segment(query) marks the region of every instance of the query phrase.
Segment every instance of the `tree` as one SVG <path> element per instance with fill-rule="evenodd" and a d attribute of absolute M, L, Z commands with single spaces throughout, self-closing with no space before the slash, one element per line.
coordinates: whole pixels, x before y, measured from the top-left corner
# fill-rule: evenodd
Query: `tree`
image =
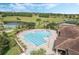
<path fill-rule="evenodd" d="M 16 19 L 17 19 L 17 27 L 16 25 L 17 29 L 16 27 L 16 33 L 19 28 L 20 30 L 20 24 L 19 24 L 21 20 L 18 16 Z"/>
<path fill-rule="evenodd" d="M 3 24 L 4 25 L 3 17 L 1 15 L 0 17 L 0 22 L 1 20 L 0 25 L 0 30 L 3 30 L 4 28 Z"/>
<path fill-rule="evenodd" d="M 33 22 L 28 22 L 27 26 L 29 30 L 30 29 L 34 29 L 36 24 Z"/>
<path fill-rule="evenodd" d="M 57 25 L 57 24 L 53 22 L 48 24 L 47 24 L 46 28 L 53 29 L 55 29 L 56 31 L 57 27 L 56 29 Z"/>
<path fill-rule="evenodd" d="M 46 52 L 47 51 L 41 48 L 36 51 L 34 49 L 31 53 L 31 55 L 45 55 Z"/>
<path fill-rule="evenodd" d="M 17 17 L 17 20 L 20 21 L 21 19 Z"/>
<path fill-rule="evenodd" d="M 3 19 L 3 17 L 1 17 L 0 29 L 1 32 L 2 30 L 2 33 L 5 29 Z"/>
<path fill-rule="evenodd" d="M 0 25 L 0 31 L 4 31 L 4 27 L 2 23 Z"/>
<path fill-rule="evenodd" d="M 48 24 L 50 23 L 47 21 L 43 21 L 44 27 L 45 29 L 47 25 Z"/>
<path fill-rule="evenodd" d="M 9 39 L 8 35 L 4 32 L 1 32 L 0 35 L 0 55 L 2 55 L 6 53 L 9 49 L 9 40 L 7 39 Z"/>
<path fill-rule="evenodd" d="M 38 22 L 38 27 L 40 24 L 41 19 L 39 18 L 35 20 Z"/>
<path fill-rule="evenodd" d="M 39 17 L 42 17 L 49 18 L 49 13 L 41 13 L 40 12 Z"/>

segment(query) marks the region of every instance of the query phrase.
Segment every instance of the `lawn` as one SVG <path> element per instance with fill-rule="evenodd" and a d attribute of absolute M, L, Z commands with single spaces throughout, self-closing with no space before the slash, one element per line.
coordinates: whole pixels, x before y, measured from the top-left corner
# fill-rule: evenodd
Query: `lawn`
<path fill-rule="evenodd" d="M 19 16 L 10 16 L 4 17 L 4 19 L 2 20 L 7 21 L 17 21 L 17 17 L 18 17 L 22 20 L 19 21 L 28 22 L 35 22 L 37 24 L 39 23 L 35 20 L 39 19 L 37 18 L 41 19 L 40 23 L 41 23 L 40 27 L 36 26 L 36 28 L 42 28 L 43 26 L 43 21 L 54 22 L 62 22 L 64 19 L 61 17 L 54 17 L 56 18 L 50 17 L 51 18 L 39 17 L 34 15 L 31 17 Z"/>
<path fill-rule="evenodd" d="M 19 46 L 17 45 L 15 46 L 9 50 L 6 54 L 7 55 L 17 55 L 21 54 L 21 50 Z"/>
<path fill-rule="evenodd" d="M 17 17 L 18 17 L 22 20 L 20 21 L 29 22 L 36 22 L 36 19 L 39 18 L 43 21 L 48 20 L 50 22 L 60 22 L 64 20 L 63 18 L 51 18 L 53 17 L 49 18 L 39 17 L 35 16 L 29 17 L 17 16 L 6 16 L 8 17 L 4 17 L 4 21 L 17 21 Z"/>

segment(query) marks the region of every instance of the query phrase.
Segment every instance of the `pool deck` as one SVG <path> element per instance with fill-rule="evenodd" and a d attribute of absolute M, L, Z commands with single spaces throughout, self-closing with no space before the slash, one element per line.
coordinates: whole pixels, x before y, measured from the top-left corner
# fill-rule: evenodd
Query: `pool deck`
<path fill-rule="evenodd" d="M 46 51 L 47 56 L 49 54 L 54 54 L 54 50 L 53 52 L 52 50 L 54 43 L 55 39 L 56 41 L 57 34 L 55 30 L 51 30 L 47 29 L 49 30 L 46 29 L 47 32 L 48 31 L 51 32 L 51 36 L 49 38 L 45 39 L 46 41 L 46 43 L 42 44 L 43 45 L 37 46 L 35 45 L 25 41 L 26 40 L 22 40 L 25 39 L 23 37 L 23 33 L 28 33 L 29 31 L 33 32 L 40 31 L 45 31 L 45 30 L 45 29 L 34 29 L 32 30 L 26 30 L 17 34 L 17 36 L 27 47 L 26 51 L 23 53 L 21 54 L 25 55 L 23 54 L 27 55 L 31 55 L 30 54 L 31 51 L 36 50 L 40 48 L 42 48 L 46 50 L 47 52 Z"/>

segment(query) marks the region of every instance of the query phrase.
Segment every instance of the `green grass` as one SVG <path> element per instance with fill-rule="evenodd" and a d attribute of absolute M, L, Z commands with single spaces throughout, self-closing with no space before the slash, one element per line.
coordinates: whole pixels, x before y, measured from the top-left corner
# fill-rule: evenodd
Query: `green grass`
<path fill-rule="evenodd" d="M 4 21 L 17 21 L 17 17 L 18 17 L 22 20 L 20 21 L 27 22 L 35 22 L 37 24 L 39 23 L 36 21 L 37 19 L 38 18 L 42 19 L 41 20 L 40 24 L 41 23 L 42 24 L 38 27 L 37 25 L 36 28 L 43 28 L 43 21 L 54 22 L 62 22 L 64 19 L 61 17 L 55 17 L 57 18 L 50 17 L 50 18 L 38 17 L 37 16 L 33 15 L 32 17 L 27 17 L 23 16 L 25 17 L 21 16 L 10 16 L 4 17 Z"/>
<path fill-rule="evenodd" d="M 6 54 L 7 55 L 19 55 L 21 52 L 21 50 L 19 46 L 17 45 L 15 46 L 9 50 Z"/>
<path fill-rule="evenodd" d="M 7 16 L 6 18 L 5 16 L 3 20 L 6 21 L 16 21 L 16 19 L 17 21 L 16 16 Z"/>
<path fill-rule="evenodd" d="M 20 21 L 29 22 L 36 22 L 37 17 L 38 18 L 37 16 L 29 17 L 17 16 L 6 16 L 8 17 L 4 17 L 4 21 L 17 21 L 16 17 L 17 18 L 18 17 L 22 20 Z M 42 21 L 48 20 L 50 22 L 60 22 L 64 20 L 63 18 L 47 18 L 39 17 Z"/>

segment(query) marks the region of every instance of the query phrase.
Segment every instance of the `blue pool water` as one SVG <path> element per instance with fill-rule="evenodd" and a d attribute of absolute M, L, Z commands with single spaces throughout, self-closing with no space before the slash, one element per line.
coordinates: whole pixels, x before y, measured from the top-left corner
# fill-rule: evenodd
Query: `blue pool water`
<path fill-rule="evenodd" d="M 25 33 L 24 35 L 24 39 L 29 42 L 36 45 L 37 46 L 38 46 L 45 43 L 46 41 L 43 39 L 49 37 L 51 33 L 47 31 L 36 31 L 38 32 L 33 32 Z"/>

